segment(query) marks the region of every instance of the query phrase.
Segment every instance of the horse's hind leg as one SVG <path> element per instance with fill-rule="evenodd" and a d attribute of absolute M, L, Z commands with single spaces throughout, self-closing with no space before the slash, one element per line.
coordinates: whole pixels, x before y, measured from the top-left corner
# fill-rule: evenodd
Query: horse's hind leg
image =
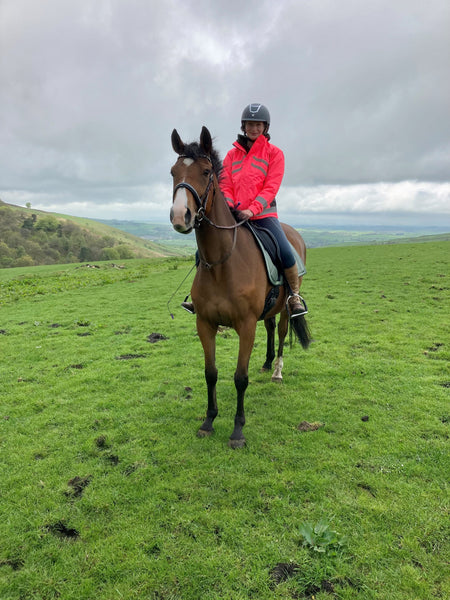
<path fill-rule="evenodd" d="M 289 322 L 287 313 L 284 309 L 280 314 L 280 319 L 278 325 L 278 351 L 274 369 L 271 379 L 274 382 L 282 382 L 283 355 L 284 345 L 285 340 L 288 330 L 288 326 Z"/>
<path fill-rule="evenodd" d="M 261 372 L 265 372 L 271 370 L 273 361 L 275 357 L 275 335 L 276 321 L 275 316 L 264 320 L 264 324 L 266 329 L 267 336 L 266 359 L 261 369 Z"/>
<path fill-rule="evenodd" d="M 212 328 L 207 324 L 197 318 L 197 330 L 204 350 L 205 366 L 205 378 L 207 386 L 207 395 L 208 401 L 206 417 L 203 423 L 197 433 L 198 437 L 205 437 L 211 435 L 214 431 L 213 422 L 218 413 L 218 409 L 216 397 L 216 385 L 218 373 L 215 363 L 215 350 L 216 346 L 215 339 L 217 331 Z"/>

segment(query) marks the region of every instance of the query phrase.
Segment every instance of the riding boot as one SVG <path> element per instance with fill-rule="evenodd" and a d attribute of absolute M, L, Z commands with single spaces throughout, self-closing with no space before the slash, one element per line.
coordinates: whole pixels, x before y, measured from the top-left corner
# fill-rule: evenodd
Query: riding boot
<path fill-rule="evenodd" d="M 298 317 L 307 313 L 308 311 L 305 303 L 303 299 L 299 294 L 299 279 L 297 266 L 295 263 L 293 266 L 284 270 L 284 275 L 291 290 L 291 294 L 288 298 L 287 304 L 290 318 Z"/>
<path fill-rule="evenodd" d="M 182 308 L 184 309 L 191 314 L 195 314 L 195 310 L 194 305 L 192 302 L 187 302 L 185 301 L 181 303 Z"/>

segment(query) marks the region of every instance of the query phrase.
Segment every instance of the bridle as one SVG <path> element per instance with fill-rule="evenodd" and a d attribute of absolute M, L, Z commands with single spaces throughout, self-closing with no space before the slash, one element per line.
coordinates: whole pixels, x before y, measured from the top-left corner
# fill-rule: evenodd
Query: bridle
<path fill-rule="evenodd" d="M 190 191 L 193 196 L 197 208 L 197 212 L 195 216 L 195 222 L 194 227 L 197 228 L 204 219 L 209 225 L 210 225 L 218 229 L 236 229 L 245 223 L 245 221 L 241 221 L 229 226 L 218 225 L 209 219 L 206 215 L 206 206 L 211 187 L 214 180 L 214 172 L 212 169 L 209 178 L 208 183 L 201 197 L 193 186 L 185 182 L 180 182 L 174 187 L 173 194 L 173 199 L 178 189 L 186 189 Z M 198 158 L 205 158 L 212 166 L 212 162 L 209 156 L 202 155 Z M 178 158 L 191 158 L 186 155 L 181 154 Z"/>
<path fill-rule="evenodd" d="M 210 190 L 213 183 L 214 175 L 214 171 L 211 170 L 206 188 L 201 197 L 195 188 L 187 182 L 179 182 L 174 188 L 173 193 L 173 199 L 176 193 L 179 189 L 187 189 L 193 195 L 197 210 L 195 217 L 195 223 L 194 227 L 198 227 L 205 214 L 206 206 Z M 203 155 L 199 158 L 206 158 L 212 166 L 211 158 L 206 155 Z M 189 158 L 185 155 L 179 155 L 179 158 Z"/>
<path fill-rule="evenodd" d="M 201 263 L 208 269 L 216 265 L 224 263 L 231 255 L 236 245 L 237 232 L 237 228 L 243 225 L 245 221 L 237 222 L 231 226 L 219 225 L 210 220 L 206 214 L 206 207 L 212 184 L 214 180 L 214 170 L 211 170 L 206 188 L 201 196 L 191 184 L 184 182 L 180 182 L 174 187 L 173 194 L 173 199 L 178 189 L 187 189 L 192 195 L 196 205 L 197 211 L 195 215 L 194 228 L 198 229 L 203 220 L 207 222 L 210 225 L 217 229 L 234 230 L 233 241 L 231 249 L 223 258 L 212 263 L 207 262 L 199 255 Z M 209 156 L 202 155 L 198 158 L 205 158 L 212 166 L 212 162 Z M 179 155 L 179 158 L 191 158 L 185 155 Z"/>

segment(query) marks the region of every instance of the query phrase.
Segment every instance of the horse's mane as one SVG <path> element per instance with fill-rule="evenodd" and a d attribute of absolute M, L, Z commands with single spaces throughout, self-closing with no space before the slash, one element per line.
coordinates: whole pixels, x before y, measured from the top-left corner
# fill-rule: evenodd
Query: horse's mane
<path fill-rule="evenodd" d="M 205 158 L 205 153 L 198 142 L 194 142 L 185 145 L 184 148 L 183 155 L 194 160 L 195 161 L 201 158 Z M 212 148 L 209 158 L 211 159 L 213 170 L 219 180 L 223 166 L 222 161 L 216 149 Z"/>

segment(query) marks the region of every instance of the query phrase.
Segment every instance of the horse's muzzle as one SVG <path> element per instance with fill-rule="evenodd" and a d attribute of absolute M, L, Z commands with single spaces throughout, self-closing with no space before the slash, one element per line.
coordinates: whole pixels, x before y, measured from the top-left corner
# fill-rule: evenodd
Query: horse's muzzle
<path fill-rule="evenodd" d="M 176 232 L 187 234 L 191 232 L 193 228 L 192 218 L 192 214 L 189 208 L 185 208 L 184 211 L 175 211 L 173 207 L 170 212 L 170 220 Z"/>

